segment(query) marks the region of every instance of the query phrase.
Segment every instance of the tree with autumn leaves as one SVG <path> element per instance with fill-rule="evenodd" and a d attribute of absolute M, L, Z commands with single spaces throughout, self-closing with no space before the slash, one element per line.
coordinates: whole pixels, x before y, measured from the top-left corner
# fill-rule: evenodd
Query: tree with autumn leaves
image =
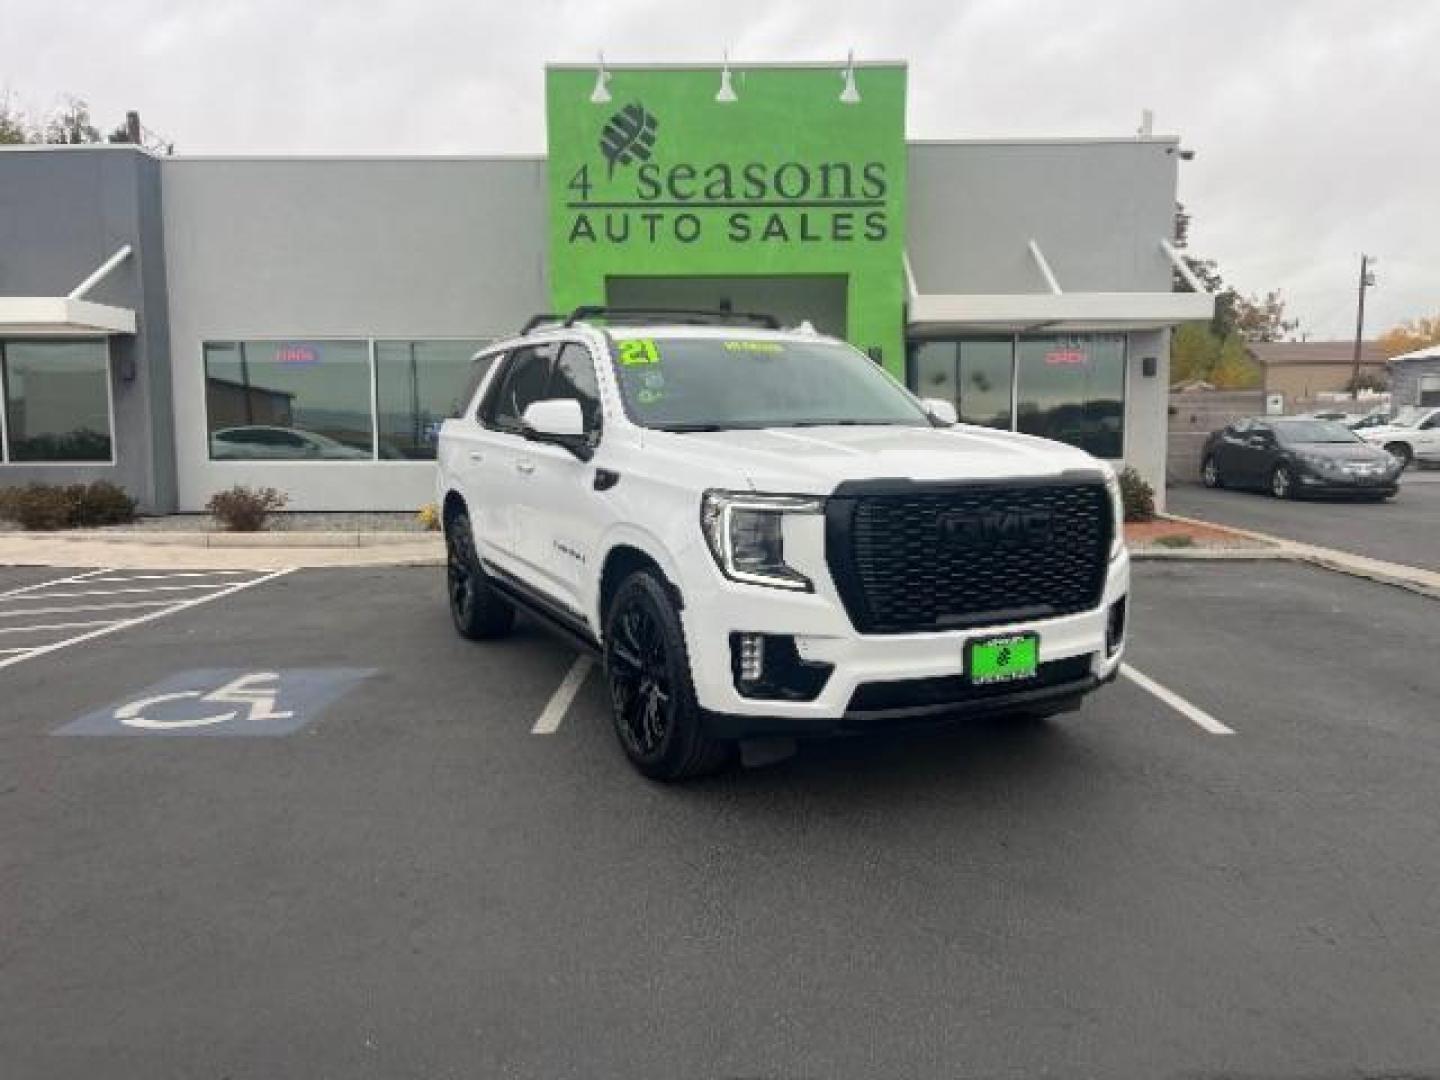
<path fill-rule="evenodd" d="M 1298 320 L 1286 317 L 1285 302 L 1277 289 L 1260 296 L 1243 294 L 1224 283 L 1215 261 L 1186 254 L 1191 215 L 1177 202 L 1173 242 L 1190 271 L 1215 298 L 1215 314 L 1208 323 L 1186 323 L 1177 328 L 1172 339 L 1172 382 L 1202 379 L 1221 389 L 1243 389 L 1260 387 L 1263 371 L 1247 350 L 1248 344 L 1281 340 L 1297 331 Z M 1189 287 L 1177 270 L 1173 287 L 1182 292 Z"/>
<path fill-rule="evenodd" d="M 1387 358 L 1396 356 L 1434 346 L 1440 345 L 1440 314 L 1417 318 L 1401 324 L 1380 335 L 1379 342 L 1382 350 Z"/>

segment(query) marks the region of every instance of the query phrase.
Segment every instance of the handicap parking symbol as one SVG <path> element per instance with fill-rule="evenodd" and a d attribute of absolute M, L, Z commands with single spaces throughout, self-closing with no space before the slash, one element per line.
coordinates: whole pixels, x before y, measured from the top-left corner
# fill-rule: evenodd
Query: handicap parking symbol
<path fill-rule="evenodd" d="M 53 733 L 58 735 L 147 736 L 274 736 L 290 734 L 317 720 L 323 711 L 375 671 L 371 669 L 334 668 L 269 670 L 207 669 L 180 673 L 112 704 L 67 723 Z"/>

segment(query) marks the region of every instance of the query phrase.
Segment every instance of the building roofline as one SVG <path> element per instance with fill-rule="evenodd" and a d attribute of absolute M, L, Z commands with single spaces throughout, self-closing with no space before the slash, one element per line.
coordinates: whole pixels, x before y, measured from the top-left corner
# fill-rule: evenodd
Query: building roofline
<path fill-rule="evenodd" d="M 906 138 L 906 146 L 942 146 L 961 145 L 965 146 L 984 145 L 1019 146 L 1118 144 L 1133 145 L 1157 145 L 1168 146 L 1179 145 L 1181 138 L 1171 135 L 1142 138 L 1131 136 L 979 137 L 943 138 Z"/>
<path fill-rule="evenodd" d="M 843 70 L 851 65 L 855 70 L 886 68 L 908 69 L 908 61 L 898 59 L 848 60 L 844 57 L 833 60 L 792 61 L 742 61 L 731 58 L 727 64 L 732 72 L 763 70 L 809 69 L 828 70 Z M 652 70 L 675 71 L 719 71 L 727 65 L 726 60 L 658 63 L 613 61 L 607 57 L 602 63 L 606 71 L 641 71 Z M 545 71 L 595 71 L 601 64 L 597 59 L 583 62 L 548 62 L 544 65 Z"/>
<path fill-rule="evenodd" d="M 245 163 L 252 162 L 339 163 L 343 162 L 398 163 L 457 161 L 528 163 L 545 162 L 548 157 L 542 153 L 499 153 L 481 154 L 459 153 L 425 153 L 405 154 L 326 152 L 300 153 L 240 153 L 221 152 L 212 154 L 202 153 L 176 154 L 160 159 L 167 162 L 226 162 Z"/>

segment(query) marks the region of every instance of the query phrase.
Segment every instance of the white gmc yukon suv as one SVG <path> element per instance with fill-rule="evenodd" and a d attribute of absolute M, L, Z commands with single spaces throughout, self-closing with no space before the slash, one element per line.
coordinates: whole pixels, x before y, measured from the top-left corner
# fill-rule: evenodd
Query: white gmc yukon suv
<path fill-rule="evenodd" d="M 519 607 L 601 654 L 619 743 L 636 768 L 653 779 L 674 780 L 720 767 L 741 739 L 836 734 L 984 710 L 1035 718 L 1075 708 L 1082 696 L 1115 677 L 1122 658 L 1129 573 L 1114 471 L 1080 450 L 1036 437 L 956 424 L 949 403 L 921 401 L 854 347 L 807 329 L 783 330 L 768 316 L 580 309 L 568 319 L 542 322 L 476 356 L 484 373 L 459 417 L 445 422 L 439 436 L 438 489 L 448 552 L 448 595 L 455 626 L 469 639 L 503 636 Z"/>

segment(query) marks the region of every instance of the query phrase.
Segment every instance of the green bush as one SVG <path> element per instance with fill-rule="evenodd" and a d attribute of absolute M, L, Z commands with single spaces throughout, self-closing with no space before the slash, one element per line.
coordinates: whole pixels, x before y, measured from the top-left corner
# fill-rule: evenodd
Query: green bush
<path fill-rule="evenodd" d="M 1151 485 L 1146 482 L 1133 467 L 1127 466 L 1119 473 L 1118 478 L 1121 490 L 1125 522 L 1148 522 L 1155 517 L 1154 500 L 1154 491 Z"/>
<path fill-rule="evenodd" d="M 263 529 L 271 514 L 280 510 L 288 503 L 288 497 L 275 489 L 267 487 L 253 488 L 243 485 L 236 485 L 230 489 L 215 493 L 208 502 L 206 508 L 225 529 L 236 532 L 254 532 Z"/>
<path fill-rule="evenodd" d="M 0 491 L 0 517 L 11 519 L 27 530 L 53 530 L 129 523 L 135 519 L 135 502 L 118 486 L 108 482 L 99 481 L 88 484 L 57 485 L 36 483 Z"/>

